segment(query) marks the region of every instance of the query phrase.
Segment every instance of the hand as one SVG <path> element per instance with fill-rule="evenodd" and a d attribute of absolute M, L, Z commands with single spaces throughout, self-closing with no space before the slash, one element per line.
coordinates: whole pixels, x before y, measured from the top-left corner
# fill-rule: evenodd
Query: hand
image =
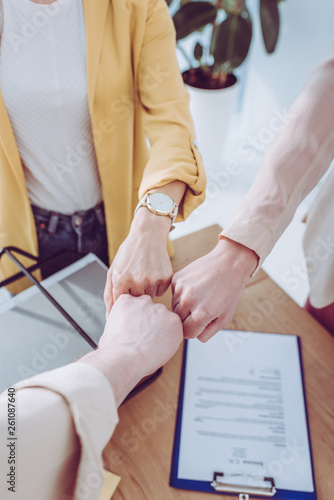
<path fill-rule="evenodd" d="M 256 253 L 244 246 L 223 237 L 218 243 L 215 249 L 205 256 L 197 260 L 175 274 L 172 280 L 173 299 L 172 304 L 173 311 L 179 315 L 183 323 L 184 338 L 197 338 L 203 342 L 205 342 L 221 329 L 225 327 L 230 321 L 242 296 L 247 280 L 256 267 L 258 260 Z"/>
<path fill-rule="evenodd" d="M 116 301 L 108 318 L 104 332 L 100 340 L 98 349 L 81 358 L 80 362 L 85 362 L 93 365 L 104 373 L 112 386 L 115 396 L 117 405 L 119 405 L 136 384 L 145 376 L 153 373 L 170 359 L 178 349 L 183 338 L 181 321 L 177 315 L 169 311 L 161 304 L 154 304 L 150 296 L 133 297 L 129 295 L 123 295 Z"/>
<path fill-rule="evenodd" d="M 130 294 L 134 296 L 148 295 L 152 297 L 163 295 L 169 286 L 172 275 L 172 268 L 167 249 L 167 238 L 171 223 L 171 219 L 166 216 L 159 216 L 150 212 L 146 207 L 139 209 L 132 223 L 129 235 L 120 247 L 111 267 L 108 272 L 104 296 L 107 318 L 113 305 L 121 294 Z"/>

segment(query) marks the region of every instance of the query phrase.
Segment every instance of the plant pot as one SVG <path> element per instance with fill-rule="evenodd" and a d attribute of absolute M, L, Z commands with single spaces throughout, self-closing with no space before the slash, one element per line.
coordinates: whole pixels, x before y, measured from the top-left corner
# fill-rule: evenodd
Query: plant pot
<path fill-rule="evenodd" d="M 224 148 L 227 140 L 233 114 L 235 107 L 239 86 L 237 79 L 233 74 L 229 75 L 224 85 L 219 88 L 207 88 L 212 84 L 207 80 L 203 80 L 202 75 L 197 79 L 194 79 L 194 70 L 189 70 L 183 73 L 183 78 L 190 96 L 190 109 L 194 122 L 199 149 L 203 157 L 205 169 L 208 171 L 213 171 L 219 169 L 223 160 Z M 191 72 L 191 78 L 189 78 L 189 72 Z"/>

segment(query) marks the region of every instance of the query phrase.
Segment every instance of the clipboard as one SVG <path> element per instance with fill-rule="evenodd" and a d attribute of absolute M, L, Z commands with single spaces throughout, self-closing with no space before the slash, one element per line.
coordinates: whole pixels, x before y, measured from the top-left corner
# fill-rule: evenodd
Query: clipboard
<path fill-rule="evenodd" d="M 221 464 L 217 463 L 217 467 L 213 468 L 210 476 L 209 471 L 205 480 L 196 478 L 196 473 L 190 473 L 195 477 L 190 477 L 180 471 L 182 448 L 181 443 L 186 429 L 193 425 L 188 417 L 184 417 L 185 412 L 184 407 L 186 398 L 190 399 L 189 394 L 185 394 L 187 383 L 187 372 L 189 377 L 189 371 L 191 367 L 189 360 L 192 355 L 188 353 L 194 346 L 200 350 L 202 346 L 209 346 L 215 337 L 206 344 L 202 344 L 195 340 L 186 340 L 183 356 L 178 409 L 177 415 L 170 478 L 170 486 L 177 488 L 215 494 L 236 495 L 241 500 L 249 500 L 255 498 L 283 500 L 317 500 L 311 444 L 307 411 L 302 362 L 300 337 L 292 335 L 270 334 L 254 332 L 240 332 L 228 330 L 223 330 L 215 336 L 234 335 L 242 334 L 247 349 L 248 335 L 262 339 L 285 337 L 296 342 L 296 359 L 298 363 L 297 369 L 300 375 L 301 394 L 300 399 L 300 409 L 305 415 L 305 438 L 307 442 L 309 457 L 309 481 L 313 485 L 308 487 L 308 491 L 303 491 L 303 488 L 285 489 L 280 487 L 280 479 L 275 478 L 275 474 L 249 474 L 239 470 L 239 466 L 229 466 L 229 470 L 222 470 Z M 202 456 L 204 464 L 208 457 Z M 213 350 L 217 350 L 217 346 L 213 346 Z"/>

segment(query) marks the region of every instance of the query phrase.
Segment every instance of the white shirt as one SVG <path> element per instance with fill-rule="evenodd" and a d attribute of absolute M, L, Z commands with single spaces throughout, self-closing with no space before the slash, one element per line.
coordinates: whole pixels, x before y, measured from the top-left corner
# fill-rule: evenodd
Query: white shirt
<path fill-rule="evenodd" d="M 4 9 L 4 23 L 1 44 L 0 71 L 0 87 L 13 130 L 23 165 L 28 193 L 31 203 L 45 209 L 68 214 L 91 208 L 102 200 L 101 188 L 93 140 L 87 97 L 86 53 L 85 27 L 82 0 L 58 0 L 50 5 L 37 4 L 29 0 L 2 0 Z"/>

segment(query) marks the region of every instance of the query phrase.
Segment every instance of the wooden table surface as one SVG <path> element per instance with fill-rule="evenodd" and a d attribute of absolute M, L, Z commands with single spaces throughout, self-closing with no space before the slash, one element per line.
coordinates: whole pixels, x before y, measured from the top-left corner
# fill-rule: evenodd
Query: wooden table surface
<path fill-rule="evenodd" d="M 301 337 L 306 393 L 313 453 L 318 500 L 334 500 L 334 339 L 311 316 L 284 293 L 268 276 L 264 271 L 260 270 L 255 277 L 250 279 L 236 313 L 229 327 L 233 329 L 295 334 Z M 105 456 L 110 469 L 123 478 L 112 500 L 211 500 L 219 497 L 207 494 L 176 489 L 169 486 L 169 480 L 182 357 L 182 347 L 164 368 L 162 375 L 151 385 L 121 407 L 119 412 L 120 422 L 110 444 L 106 449 Z M 212 226 L 201 231 L 174 241 L 175 255 L 173 262 L 174 271 L 180 269 L 192 261 L 210 251 L 216 244 L 218 235 L 221 230 L 219 226 Z M 162 299 L 166 306 L 170 304 L 170 292 Z M 235 500 L 236 496 L 224 495 L 225 499 Z"/>

